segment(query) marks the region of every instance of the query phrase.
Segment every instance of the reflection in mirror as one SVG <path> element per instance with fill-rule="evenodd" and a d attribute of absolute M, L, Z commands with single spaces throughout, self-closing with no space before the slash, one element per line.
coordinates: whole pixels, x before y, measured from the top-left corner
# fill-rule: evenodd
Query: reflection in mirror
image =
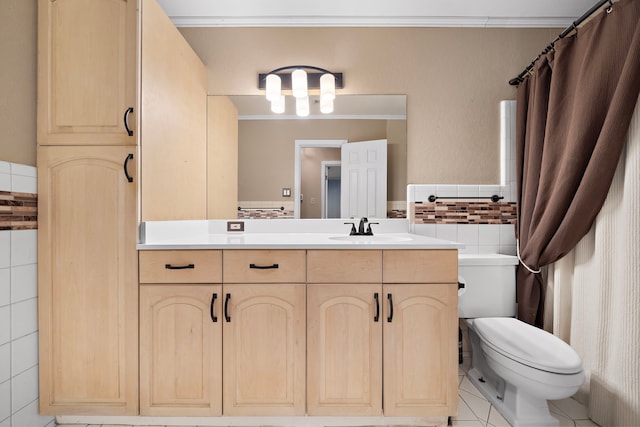
<path fill-rule="evenodd" d="M 295 116 L 294 107 L 289 104 L 284 114 L 278 115 L 271 113 L 269 104 L 264 97 L 257 96 L 229 96 L 238 110 L 238 199 L 238 217 L 251 218 L 294 218 L 294 198 L 296 193 L 295 170 L 295 140 L 344 140 L 352 142 L 387 139 L 387 217 L 406 217 L 406 95 L 340 95 L 336 98 L 334 114 L 320 115 L 317 99 L 312 98 L 311 115 L 302 119 Z M 327 205 L 332 204 L 331 212 L 335 212 L 335 192 L 329 193 L 328 188 L 336 189 L 336 177 L 333 171 L 331 183 L 324 182 L 324 169 L 327 163 L 335 167 L 341 156 L 331 149 L 309 149 L 300 155 L 301 182 L 299 190 L 300 198 L 299 218 L 320 218 L 336 215 L 327 213 Z M 286 189 L 290 189 L 290 197 L 285 197 Z"/>

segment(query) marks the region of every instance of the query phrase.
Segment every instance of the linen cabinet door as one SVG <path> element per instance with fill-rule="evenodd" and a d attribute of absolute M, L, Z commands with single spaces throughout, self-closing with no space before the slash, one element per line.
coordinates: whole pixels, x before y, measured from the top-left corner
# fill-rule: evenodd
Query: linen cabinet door
<path fill-rule="evenodd" d="M 219 416 L 222 412 L 222 318 L 220 314 L 222 285 L 195 285 L 173 284 L 169 285 L 140 285 L 140 389 L 141 415 L 156 416 Z"/>
<path fill-rule="evenodd" d="M 383 286 L 385 304 L 383 324 L 384 354 L 384 416 L 449 416 L 455 414 L 457 409 L 457 286 L 453 284 L 393 284 Z"/>
<path fill-rule="evenodd" d="M 77 147 L 50 146 L 38 148 L 38 191 L 39 195 L 38 272 L 40 378 L 40 410 L 42 414 L 137 414 L 138 408 L 138 307 L 136 233 L 136 174 L 132 164 L 129 173 L 134 182 L 129 182 L 123 170 L 123 162 L 135 147 Z"/>
<path fill-rule="evenodd" d="M 263 416 L 304 415 L 305 411 L 305 284 L 224 284 L 223 369 L 223 414 L 228 415 Z"/>
<path fill-rule="evenodd" d="M 308 285 L 307 294 L 307 415 L 316 415 L 379 416 L 382 412 L 382 327 L 381 304 L 382 284 L 318 284 Z"/>
<path fill-rule="evenodd" d="M 136 121 L 134 108 L 136 104 L 137 0 L 38 0 L 38 113 L 37 136 L 39 145 L 136 145 Z"/>

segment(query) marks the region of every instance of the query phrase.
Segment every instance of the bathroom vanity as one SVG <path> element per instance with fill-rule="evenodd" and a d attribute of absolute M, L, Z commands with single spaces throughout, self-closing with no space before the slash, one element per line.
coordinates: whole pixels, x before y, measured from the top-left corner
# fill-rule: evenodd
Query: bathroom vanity
<path fill-rule="evenodd" d="M 333 233 L 230 233 L 190 235 L 187 231 L 181 236 L 139 244 L 140 310 L 140 416 L 282 416 L 445 417 L 457 414 L 457 244 L 405 233 L 352 236 Z"/>

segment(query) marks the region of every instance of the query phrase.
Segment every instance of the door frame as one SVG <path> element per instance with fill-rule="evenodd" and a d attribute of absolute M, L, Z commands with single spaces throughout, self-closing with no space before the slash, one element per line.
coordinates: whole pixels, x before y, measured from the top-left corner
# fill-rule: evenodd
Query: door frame
<path fill-rule="evenodd" d="M 327 186 L 326 174 L 329 167 L 341 166 L 342 162 L 341 160 L 333 160 L 329 161 L 322 161 L 321 164 L 321 218 L 326 220 L 328 207 L 327 198 L 328 200 Z"/>
<path fill-rule="evenodd" d="M 348 143 L 348 140 L 295 140 L 294 153 L 294 219 L 300 219 L 300 212 L 301 210 L 300 205 L 301 183 L 301 152 L 303 148 L 339 148 L 344 144 Z"/>

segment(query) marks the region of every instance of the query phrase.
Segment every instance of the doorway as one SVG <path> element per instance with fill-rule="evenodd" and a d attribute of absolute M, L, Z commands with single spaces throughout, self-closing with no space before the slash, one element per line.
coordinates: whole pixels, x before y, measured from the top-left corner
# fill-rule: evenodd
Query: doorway
<path fill-rule="evenodd" d="M 302 150 L 305 148 L 339 148 L 348 142 L 347 140 L 295 140 L 294 167 L 294 219 L 301 219 L 301 198 L 302 194 L 301 190 L 302 178 L 301 180 L 302 172 Z"/>
<path fill-rule="evenodd" d="M 321 164 L 321 192 L 322 196 L 321 201 L 321 208 L 322 218 L 340 218 L 341 213 L 340 209 L 341 203 L 341 161 L 323 161 Z"/>

